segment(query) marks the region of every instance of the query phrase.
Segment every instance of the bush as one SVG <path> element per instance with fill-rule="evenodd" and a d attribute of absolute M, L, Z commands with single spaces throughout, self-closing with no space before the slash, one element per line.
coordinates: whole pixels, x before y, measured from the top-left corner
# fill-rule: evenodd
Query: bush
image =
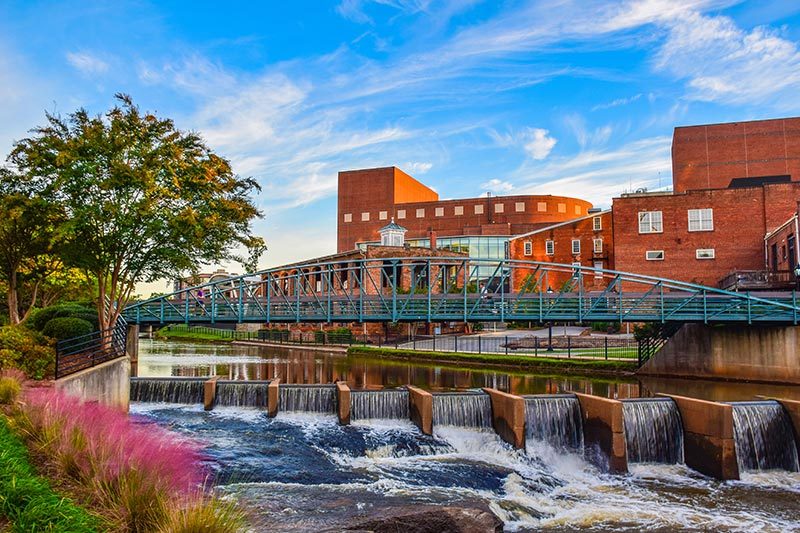
<path fill-rule="evenodd" d="M 21 325 L 0 327 L 0 370 L 12 368 L 17 368 L 25 372 L 30 378 L 39 380 L 53 375 L 55 367 L 55 353 L 51 341 L 44 336 Z"/>
<path fill-rule="evenodd" d="M 10 377 L 0 377 L 0 404 L 9 405 L 15 402 L 21 390 L 21 385 L 17 380 Z"/>
<path fill-rule="evenodd" d="M 50 320 L 45 326 L 42 331 L 43 335 L 53 338 L 59 341 L 89 334 L 95 331 L 95 327 L 88 321 L 81 318 L 73 317 L 61 317 Z"/>
<path fill-rule="evenodd" d="M 51 306 L 37 311 L 30 316 L 28 320 L 29 326 L 37 331 L 43 331 L 47 323 L 55 318 L 72 317 L 77 317 L 85 319 L 91 315 L 93 318 L 88 322 L 97 322 L 97 316 L 96 311 L 88 307 L 72 303 L 70 304 L 60 304 Z"/>

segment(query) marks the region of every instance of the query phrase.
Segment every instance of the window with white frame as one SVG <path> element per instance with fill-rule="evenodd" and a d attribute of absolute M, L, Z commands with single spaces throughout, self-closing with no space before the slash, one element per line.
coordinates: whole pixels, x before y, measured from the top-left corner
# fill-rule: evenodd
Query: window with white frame
<path fill-rule="evenodd" d="M 406 217 L 406 210 L 402 209 L 401 209 L 397 211 L 397 218 L 400 219 L 405 219 Z"/>
<path fill-rule="evenodd" d="M 690 232 L 701 231 L 713 231 L 713 209 L 709 208 L 702 209 L 688 209 L 688 229 Z"/>
<path fill-rule="evenodd" d="M 603 268 L 603 262 L 601 261 L 595 261 L 593 265 L 595 269 L 599 269 L 594 272 L 594 277 L 597 278 L 601 278 L 603 277 L 603 273 L 598 270 Z"/>
<path fill-rule="evenodd" d="M 525 203 L 523 202 L 516 202 L 515 205 L 515 211 L 518 212 L 524 212 L 525 210 Z"/>
<path fill-rule="evenodd" d="M 463 215 L 464 213 L 464 207 L 462 206 L 455 206 L 454 209 L 454 215 L 459 216 Z"/>
<path fill-rule="evenodd" d="M 664 250 L 647 250 L 646 253 L 646 260 L 651 261 L 659 261 L 664 260 Z"/>
<path fill-rule="evenodd" d="M 567 207 L 565 203 L 558 203 L 557 208 L 559 213 L 566 213 L 567 209 Z"/>
<path fill-rule="evenodd" d="M 484 212 L 484 206 L 481 204 L 479 204 L 474 206 L 474 214 L 478 215 L 479 214 L 483 214 Z"/>
<path fill-rule="evenodd" d="M 573 254 L 580 254 L 581 250 L 581 241 L 578 239 L 572 239 L 571 244 L 572 255 Z"/>
<path fill-rule="evenodd" d="M 442 207 L 438 207 L 436 208 L 435 209 L 435 216 L 440 217 L 444 216 L 444 208 Z"/>
<path fill-rule="evenodd" d="M 576 215 L 580 215 L 581 213 L 581 207 L 579 205 L 575 205 L 577 206 L 574 206 L 574 210 Z"/>
<path fill-rule="evenodd" d="M 715 259 L 715 249 L 711 248 L 712 249 L 696 249 L 696 259 L 702 260 L 711 259 Z"/>
<path fill-rule="evenodd" d="M 370 219 L 370 213 L 368 212 L 362 212 L 361 217 L 361 221 L 369 221 Z"/>
<path fill-rule="evenodd" d="M 547 210 L 547 203 L 545 202 L 538 202 L 537 205 L 537 210 L 540 212 L 546 212 Z"/>
<path fill-rule="evenodd" d="M 504 211 L 504 204 L 500 203 L 496 203 L 494 206 L 494 212 L 497 213 L 503 213 Z"/>
<path fill-rule="evenodd" d="M 594 231 L 598 231 L 602 230 L 602 217 L 598 216 L 594 217 L 593 218 L 593 229 Z"/>
<path fill-rule="evenodd" d="M 554 241 L 552 240 L 546 240 L 545 243 L 545 247 L 546 255 L 550 255 L 550 256 L 554 255 Z"/>
<path fill-rule="evenodd" d="M 352 214 L 350 213 L 345 213 L 343 219 L 345 223 L 353 222 L 352 221 Z"/>
<path fill-rule="evenodd" d="M 603 252 L 603 240 L 599 238 L 597 238 L 593 240 L 593 252 L 596 254 L 602 254 Z"/>
<path fill-rule="evenodd" d="M 425 209 L 423 208 L 419 208 L 417 209 L 416 210 L 416 218 L 424 218 L 425 216 Z"/>
<path fill-rule="evenodd" d="M 639 231 L 640 234 L 653 233 L 663 233 L 663 219 L 661 211 L 645 211 L 638 213 Z"/>
<path fill-rule="evenodd" d="M 531 256 L 532 254 L 532 242 L 528 241 L 524 242 L 524 255 L 527 256 Z"/>
<path fill-rule="evenodd" d="M 379 214 L 379 219 L 382 220 L 387 220 L 388 218 L 388 212 L 386 211 L 380 211 Z"/>

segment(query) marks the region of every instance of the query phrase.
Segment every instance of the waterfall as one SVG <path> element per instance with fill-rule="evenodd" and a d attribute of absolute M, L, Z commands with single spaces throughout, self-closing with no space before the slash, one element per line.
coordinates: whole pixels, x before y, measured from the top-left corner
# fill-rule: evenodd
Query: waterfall
<path fill-rule="evenodd" d="M 204 403 L 204 386 L 205 378 L 130 378 L 130 401 L 139 402 L 161 402 L 185 404 Z"/>
<path fill-rule="evenodd" d="M 279 385 L 279 412 L 302 412 L 335 413 L 337 408 L 336 391 L 336 386 L 302 385 Z"/>
<path fill-rule="evenodd" d="M 792 422 L 782 406 L 777 401 L 757 401 L 753 402 L 732 402 L 733 412 L 734 432 L 737 460 L 740 471 L 757 470 L 782 469 L 795 472 L 800 471 L 798 463 L 798 451 L 795 443 Z"/>
<path fill-rule="evenodd" d="M 484 393 L 439 393 L 433 395 L 433 426 L 444 425 L 487 428 L 492 428 L 492 414 L 490 397 Z"/>
<path fill-rule="evenodd" d="M 625 436 L 628 461 L 632 463 L 655 463 L 678 464 L 684 462 L 684 443 L 682 421 L 675 402 L 668 398 L 639 399 L 622 400 Z"/>
<path fill-rule="evenodd" d="M 547 442 L 554 446 L 579 451 L 583 450 L 583 427 L 579 400 L 574 395 L 540 395 L 542 396 L 525 397 L 526 438 Z"/>
<path fill-rule="evenodd" d="M 407 390 L 397 389 L 399 390 L 357 391 L 351 391 L 351 417 L 354 420 L 367 419 L 409 419 L 410 415 L 409 408 L 409 394 Z"/>
<path fill-rule="evenodd" d="M 223 381 L 221 380 L 217 382 L 216 397 L 216 405 L 225 406 L 252 407 L 267 408 L 268 381 Z"/>

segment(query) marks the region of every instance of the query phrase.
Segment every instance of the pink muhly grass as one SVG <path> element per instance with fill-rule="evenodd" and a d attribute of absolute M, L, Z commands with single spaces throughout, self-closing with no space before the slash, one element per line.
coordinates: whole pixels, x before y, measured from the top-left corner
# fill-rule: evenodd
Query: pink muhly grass
<path fill-rule="evenodd" d="M 26 381 L 26 376 L 24 372 L 18 369 L 14 368 L 6 368 L 0 372 L 0 378 L 8 378 L 12 379 L 16 381 L 21 385 Z"/>

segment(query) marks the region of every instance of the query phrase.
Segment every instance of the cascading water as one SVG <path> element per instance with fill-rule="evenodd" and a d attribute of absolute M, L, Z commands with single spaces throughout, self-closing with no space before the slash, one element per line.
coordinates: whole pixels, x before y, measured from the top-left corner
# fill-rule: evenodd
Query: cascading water
<path fill-rule="evenodd" d="M 305 412 L 328 413 L 335 413 L 337 404 L 336 397 L 336 388 L 332 386 L 300 385 L 279 385 L 279 412 Z"/>
<path fill-rule="evenodd" d="M 409 394 L 407 390 L 398 390 L 358 391 L 351 391 L 351 416 L 352 420 L 371 419 L 409 419 L 410 415 L 409 410 Z"/>
<path fill-rule="evenodd" d="M 547 442 L 552 445 L 578 451 L 583 450 L 583 427 L 580 406 L 577 398 L 572 395 L 541 395 L 543 396 L 525 397 L 526 438 Z"/>
<path fill-rule="evenodd" d="M 204 395 L 204 386 L 205 378 L 131 378 L 130 383 L 130 401 L 137 402 L 160 402 L 186 404 L 203 403 Z"/>
<path fill-rule="evenodd" d="M 679 464 L 684 462 L 684 441 L 681 417 L 674 401 L 669 398 L 649 398 L 623 400 L 623 414 L 628 461 L 632 463 L 654 463 Z"/>
<path fill-rule="evenodd" d="M 781 469 L 794 472 L 800 471 L 797 448 L 794 438 L 792 422 L 783 407 L 777 401 L 757 401 L 755 402 L 740 402 L 732 403 L 737 460 L 740 471 Z"/>
<path fill-rule="evenodd" d="M 267 407 L 268 389 L 269 381 L 218 381 L 216 392 L 216 404 L 222 406 L 255 407 Z"/>
<path fill-rule="evenodd" d="M 433 426 L 445 425 L 467 427 L 492 428 L 492 413 L 490 397 L 484 393 L 439 393 L 433 395 Z"/>

